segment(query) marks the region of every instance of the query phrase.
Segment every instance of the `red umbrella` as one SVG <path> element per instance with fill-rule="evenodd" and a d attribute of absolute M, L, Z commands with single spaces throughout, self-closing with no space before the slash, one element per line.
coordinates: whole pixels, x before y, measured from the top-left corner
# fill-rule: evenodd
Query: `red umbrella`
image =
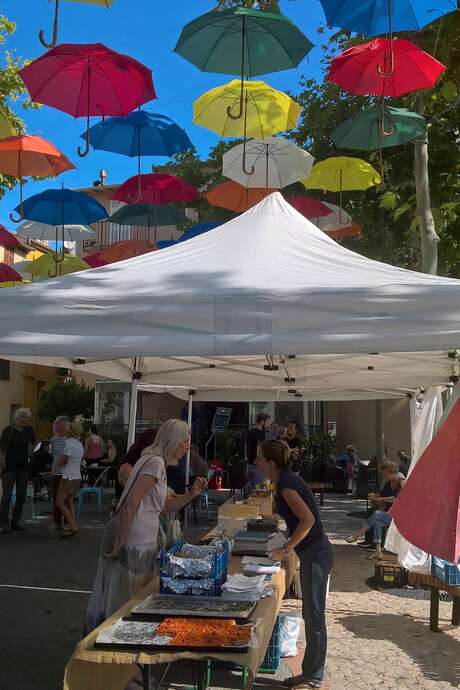
<path fill-rule="evenodd" d="M 444 65 L 409 41 L 405 39 L 394 39 L 376 38 L 370 42 L 350 48 L 332 60 L 327 79 L 355 95 L 367 95 L 397 97 L 421 89 L 433 87 L 438 78 L 446 69 Z M 393 65 L 389 64 L 393 54 Z"/>
<path fill-rule="evenodd" d="M 305 196 L 296 196 L 294 197 L 286 197 L 286 200 L 298 211 L 308 219 L 323 217 L 332 213 L 332 209 L 320 201 L 311 197 Z"/>
<path fill-rule="evenodd" d="M 437 556 L 452 563 L 456 563 L 460 557 L 460 400 L 457 400 L 444 422 L 418 461 L 400 495 L 391 510 L 391 514 L 399 531 L 407 541 L 431 555 Z"/>
<path fill-rule="evenodd" d="M 107 265 L 109 262 L 103 260 L 100 256 L 100 252 L 94 252 L 94 253 L 84 256 L 83 259 L 91 268 L 95 268 Z"/>
<path fill-rule="evenodd" d="M 15 235 L 9 232 L 4 226 L 0 225 L 0 246 L 6 247 L 8 248 L 13 247 L 23 247 L 22 243 L 18 239 Z"/>
<path fill-rule="evenodd" d="M 196 198 L 199 194 L 198 190 L 189 183 L 182 179 L 173 175 L 158 173 L 148 173 L 134 176 L 125 181 L 112 196 L 111 199 L 128 203 L 153 204 L 166 204 L 174 202 L 183 202 L 190 201 Z"/>
<path fill-rule="evenodd" d="M 24 282 L 23 277 L 15 270 L 10 266 L 4 263 L 0 263 L 0 283 L 7 282 Z"/>
<path fill-rule="evenodd" d="M 26 86 L 33 101 L 50 106 L 74 116 L 87 118 L 87 138 L 85 151 L 78 150 L 79 156 L 86 156 L 89 150 L 89 116 L 125 116 L 137 107 L 156 98 L 150 70 L 135 59 L 112 50 L 100 43 L 95 44 L 62 44 L 50 50 L 21 70 L 20 75 Z"/>

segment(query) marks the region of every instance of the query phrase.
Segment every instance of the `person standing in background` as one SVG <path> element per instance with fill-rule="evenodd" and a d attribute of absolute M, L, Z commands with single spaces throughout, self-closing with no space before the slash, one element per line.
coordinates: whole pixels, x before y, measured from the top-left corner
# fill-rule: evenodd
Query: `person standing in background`
<path fill-rule="evenodd" d="M 286 435 L 284 439 L 290 450 L 290 458 L 291 466 L 292 470 L 297 472 L 299 469 L 299 461 L 300 453 L 302 448 L 302 444 L 301 440 L 298 435 L 298 425 L 296 421 L 292 420 L 288 422 Z"/>
<path fill-rule="evenodd" d="M 0 450 L 4 457 L 4 467 L 2 475 L 2 482 L 3 494 L 0 511 L 0 533 L 7 533 L 10 529 L 23 531 L 24 527 L 19 524 L 22 517 L 22 512 L 27 493 L 27 488 L 29 477 L 29 460 L 33 446 L 36 442 L 35 433 L 31 425 L 32 421 L 32 412 L 27 408 L 21 408 L 16 411 L 14 424 L 6 427 L 3 431 L 0 438 Z M 10 505 L 14 487 L 16 491 L 16 497 L 10 525 L 9 520 Z"/>
<path fill-rule="evenodd" d="M 66 520 L 67 528 L 63 532 L 62 536 L 67 537 L 74 536 L 78 531 L 75 512 L 74 500 L 79 491 L 81 484 L 81 465 L 83 458 L 83 446 L 81 442 L 81 437 L 83 433 L 83 428 L 80 422 L 74 421 L 68 424 L 67 440 L 66 440 L 60 462 L 62 469 L 62 479 L 60 483 L 57 498 L 57 505 Z"/>
<path fill-rule="evenodd" d="M 51 440 L 52 467 L 51 472 L 51 495 L 53 503 L 53 511 L 54 529 L 60 530 L 62 527 L 62 520 L 63 516 L 56 503 L 59 486 L 62 479 L 62 468 L 59 463 L 62 456 L 67 438 L 67 434 L 69 422 L 69 417 L 62 415 L 57 417 L 53 425 L 54 434 Z"/>
<path fill-rule="evenodd" d="M 398 450 L 398 459 L 399 471 L 405 478 L 407 477 L 411 462 L 411 458 L 410 458 L 405 450 Z"/>
<path fill-rule="evenodd" d="M 258 470 L 256 466 L 256 461 L 259 445 L 265 442 L 267 432 L 270 428 L 271 417 L 265 413 L 259 413 L 256 418 L 255 426 L 249 430 L 246 439 L 246 458 L 248 465 L 248 486 L 249 492 L 253 491 L 256 485 L 264 482 L 265 478 Z"/>
<path fill-rule="evenodd" d="M 84 450 L 84 459 L 87 466 L 94 464 L 98 464 L 104 458 L 104 445 L 103 440 L 98 433 L 98 427 L 92 423 L 90 431 L 85 441 Z"/>

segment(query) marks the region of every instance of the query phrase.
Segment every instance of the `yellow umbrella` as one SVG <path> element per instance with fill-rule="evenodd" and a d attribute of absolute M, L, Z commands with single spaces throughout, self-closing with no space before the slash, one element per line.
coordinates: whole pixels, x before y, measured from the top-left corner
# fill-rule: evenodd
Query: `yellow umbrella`
<path fill-rule="evenodd" d="M 0 139 L 11 137 L 17 135 L 17 133 L 11 124 L 7 115 L 5 111 L 0 108 Z"/>
<path fill-rule="evenodd" d="M 63 276 L 67 274 L 84 270 L 89 268 L 88 264 L 77 256 L 70 254 L 65 254 L 63 260 L 58 264 L 55 263 L 55 258 L 53 253 L 47 253 L 32 262 L 27 268 L 27 273 L 35 277 L 50 277 Z"/>
<path fill-rule="evenodd" d="M 30 283 L 30 281 L 25 280 L 20 282 L 18 281 L 8 281 L 0 282 L 0 288 L 4 288 L 15 287 L 23 285 Z"/>
<path fill-rule="evenodd" d="M 51 42 L 48 42 L 45 40 L 44 31 L 40 31 L 39 36 L 40 41 L 44 47 L 48 48 L 52 48 L 56 46 L 57 41 L 59 18 L 59 0 L 54 0 L 55 4 L 54 16 L 53 35 Z M 98 5 L 103 7 L 110 8 L 115 0 L 65 0 L 67 1 L 84 3 L 89 4 Z"/>
<path fill-rule="evenodd" d="M 360 158 L 345 157 L 332 157 L 318 163 L 313 166 L 309 177 L 303 180 L 303 185 L 308 189 L 319 189 L 325 191 L 340 192 L 340 196 L 339 207 L 342 208 L 342 191 L 365 190 L 373 186 L 381 184 L 382 179 L 378 172 L 368 163 Z M 342 212 L 340 209 L 340 222 L 342 222 Z"/>

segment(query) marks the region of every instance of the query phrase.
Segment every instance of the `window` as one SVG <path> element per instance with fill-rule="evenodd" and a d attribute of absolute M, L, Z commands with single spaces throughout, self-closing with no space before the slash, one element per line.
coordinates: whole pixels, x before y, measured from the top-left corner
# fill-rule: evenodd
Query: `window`
<path fill-rule="evenodd" d="M 12 266 L 14 263 L 14 251 L 9 248 L 5 247 L 4 248 L 4 263 L 7 265 Z"/>
<path fill-rule="evenodd" d="M 7 360 L 0 359 L 0 380 L 9 381 L 10 379 L 10 362 Z"/>

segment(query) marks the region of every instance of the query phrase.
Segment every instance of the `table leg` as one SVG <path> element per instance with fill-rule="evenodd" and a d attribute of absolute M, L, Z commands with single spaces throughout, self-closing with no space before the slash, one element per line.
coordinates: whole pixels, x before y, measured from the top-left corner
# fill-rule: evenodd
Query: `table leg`
<path fill-rule="evenodd" d="M 145 664 L 142 666 L 143 684 L 143 690 L 150 690 L 151 674 L 151 667 L 149 664 Z"/>
<path fill-rule="evenodd" d="M 431 592 L 430 601 L 430 630 L 433 632 L 439 632 L 439 590 L 434 587 L 429 588 Z"/>
<path fill-rule="evenodd" d="M 459 626 L 460 624 L 460 597 L 456 596 L 455 596 L 453 600 L 452 614 L 452 618 L 451 621 L 453 626 Z"/>
<path fill-rule="evenodd" d="M 166 664 L 165 668 L 158 681 L 155 685 L 154 690 L 159 690 L 170 668 L 172 662 L 170 662 Z"/>

